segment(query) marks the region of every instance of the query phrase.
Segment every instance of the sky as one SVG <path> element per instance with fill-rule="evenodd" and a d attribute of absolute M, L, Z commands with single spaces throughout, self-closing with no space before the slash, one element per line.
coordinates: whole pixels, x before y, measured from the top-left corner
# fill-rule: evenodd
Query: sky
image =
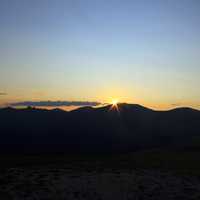
<path fill-rule="evenodd" d="M 200 36 L 200 0 L 55 0 L 0 0 L 0 105 L 6 105 L 13 102 L 30 101 L 95 101 L 105 103 L 117 99 L 121 102 L 141 104 L 156 109 L 166 109 L 179 106 L 188 106 L 200 109 L 200 93 L 199 89 L 200 81 Z"/>

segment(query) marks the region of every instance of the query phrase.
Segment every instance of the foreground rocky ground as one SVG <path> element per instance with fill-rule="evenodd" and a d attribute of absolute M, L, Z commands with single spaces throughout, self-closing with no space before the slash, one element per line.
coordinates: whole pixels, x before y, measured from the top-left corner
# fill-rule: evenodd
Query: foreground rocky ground
<path fill-rule="evenodd" d="M 196 176 L 182 175 L 178 175 L 172 172 L 164 170 L 143 170 L 139 169 L 125 170 L 111 170 L 113 169 L 98 171 L 93 170 L 91 171 L 87 170 L 81 171 L 76 170 L 65 167 L 43 167 L 37 168 L 21 168 L 23 167 L 2 169 L 0 173 L 0 199 L 3 200 L 11 199 L 18 200 L 52 200 L 76 199 L 101 200 L 129 200 L 143 200 L 141 199 L 150 200 L 160 199 L 165 200 L 178 199 L 182 200 L 187 199 L 200 199 L 200 177 Z"/>

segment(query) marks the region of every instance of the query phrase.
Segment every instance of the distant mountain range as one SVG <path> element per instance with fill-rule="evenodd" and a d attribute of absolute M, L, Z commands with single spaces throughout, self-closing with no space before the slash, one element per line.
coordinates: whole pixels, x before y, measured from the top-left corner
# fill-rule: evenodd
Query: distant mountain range
<path fill-rule="evenodd" d="M 97 108 L 87 107 L 83 107 L 73 111 L 68 112 L 57 109 L 53 110 L 44 110 L 31 108 L 23 109 L 5 108 L 0 110 L 0 153 L 13 152 L 31 153 L 52 152 L 65 152 L 74 153 L 85 152 L 89 153 L 104 152 L 127 152 L 144 149 L 157 148 L 185 147 L 189 146 L 195 142 L 200 141 L 200 111 L 189 108 L 179 108 L 167 111 L 155 111 L 136 104 L 118 104 L 119 112 L 115 109 L 111 109 L 111 105 Z"/>

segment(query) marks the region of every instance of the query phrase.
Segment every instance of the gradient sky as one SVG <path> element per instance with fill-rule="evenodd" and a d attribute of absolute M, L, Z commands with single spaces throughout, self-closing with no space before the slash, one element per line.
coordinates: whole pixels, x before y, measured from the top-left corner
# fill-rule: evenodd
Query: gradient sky
<path fill-rule="evenodd" d="M 191 106 L 200 109 L 200 31 L 200 0 L 194 0 L 66 0 L 0 0 L 0 103 L 4 104 L 10 102 L 30 100 L 34 101 L 45 100 L 95 101 L 110 102 L 114 97 L 123 102 L 139 103 L 153 108 L 162 109 L 178 106 Z"/>

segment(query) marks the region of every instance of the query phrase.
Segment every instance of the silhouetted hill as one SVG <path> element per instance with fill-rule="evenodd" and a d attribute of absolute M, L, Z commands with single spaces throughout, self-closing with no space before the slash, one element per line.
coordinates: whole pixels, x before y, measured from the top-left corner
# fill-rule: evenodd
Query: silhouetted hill
<path fill-rule="evenodd" d="M 119 112 L 115 109 L 111 109 L 111 105 L 97 108 L 87 107 L 83 107 L 70 112 L 66 112 L 58 109 L 54 110 L 46 110 L 31 108 L 23 109 L 5 108 L 0 110 L 0 120 L 1 124 L 0 131 L 0 152 L 7 152 L 74 152 L 125 152 L 143 149 L 173 147 L 184 147 L 191 146 L 194 141 L 200 139 L 200 111 L 189 108 L 180 108 L 167 111 L 155 111 L 136 104 L 118 104 Z"/>

